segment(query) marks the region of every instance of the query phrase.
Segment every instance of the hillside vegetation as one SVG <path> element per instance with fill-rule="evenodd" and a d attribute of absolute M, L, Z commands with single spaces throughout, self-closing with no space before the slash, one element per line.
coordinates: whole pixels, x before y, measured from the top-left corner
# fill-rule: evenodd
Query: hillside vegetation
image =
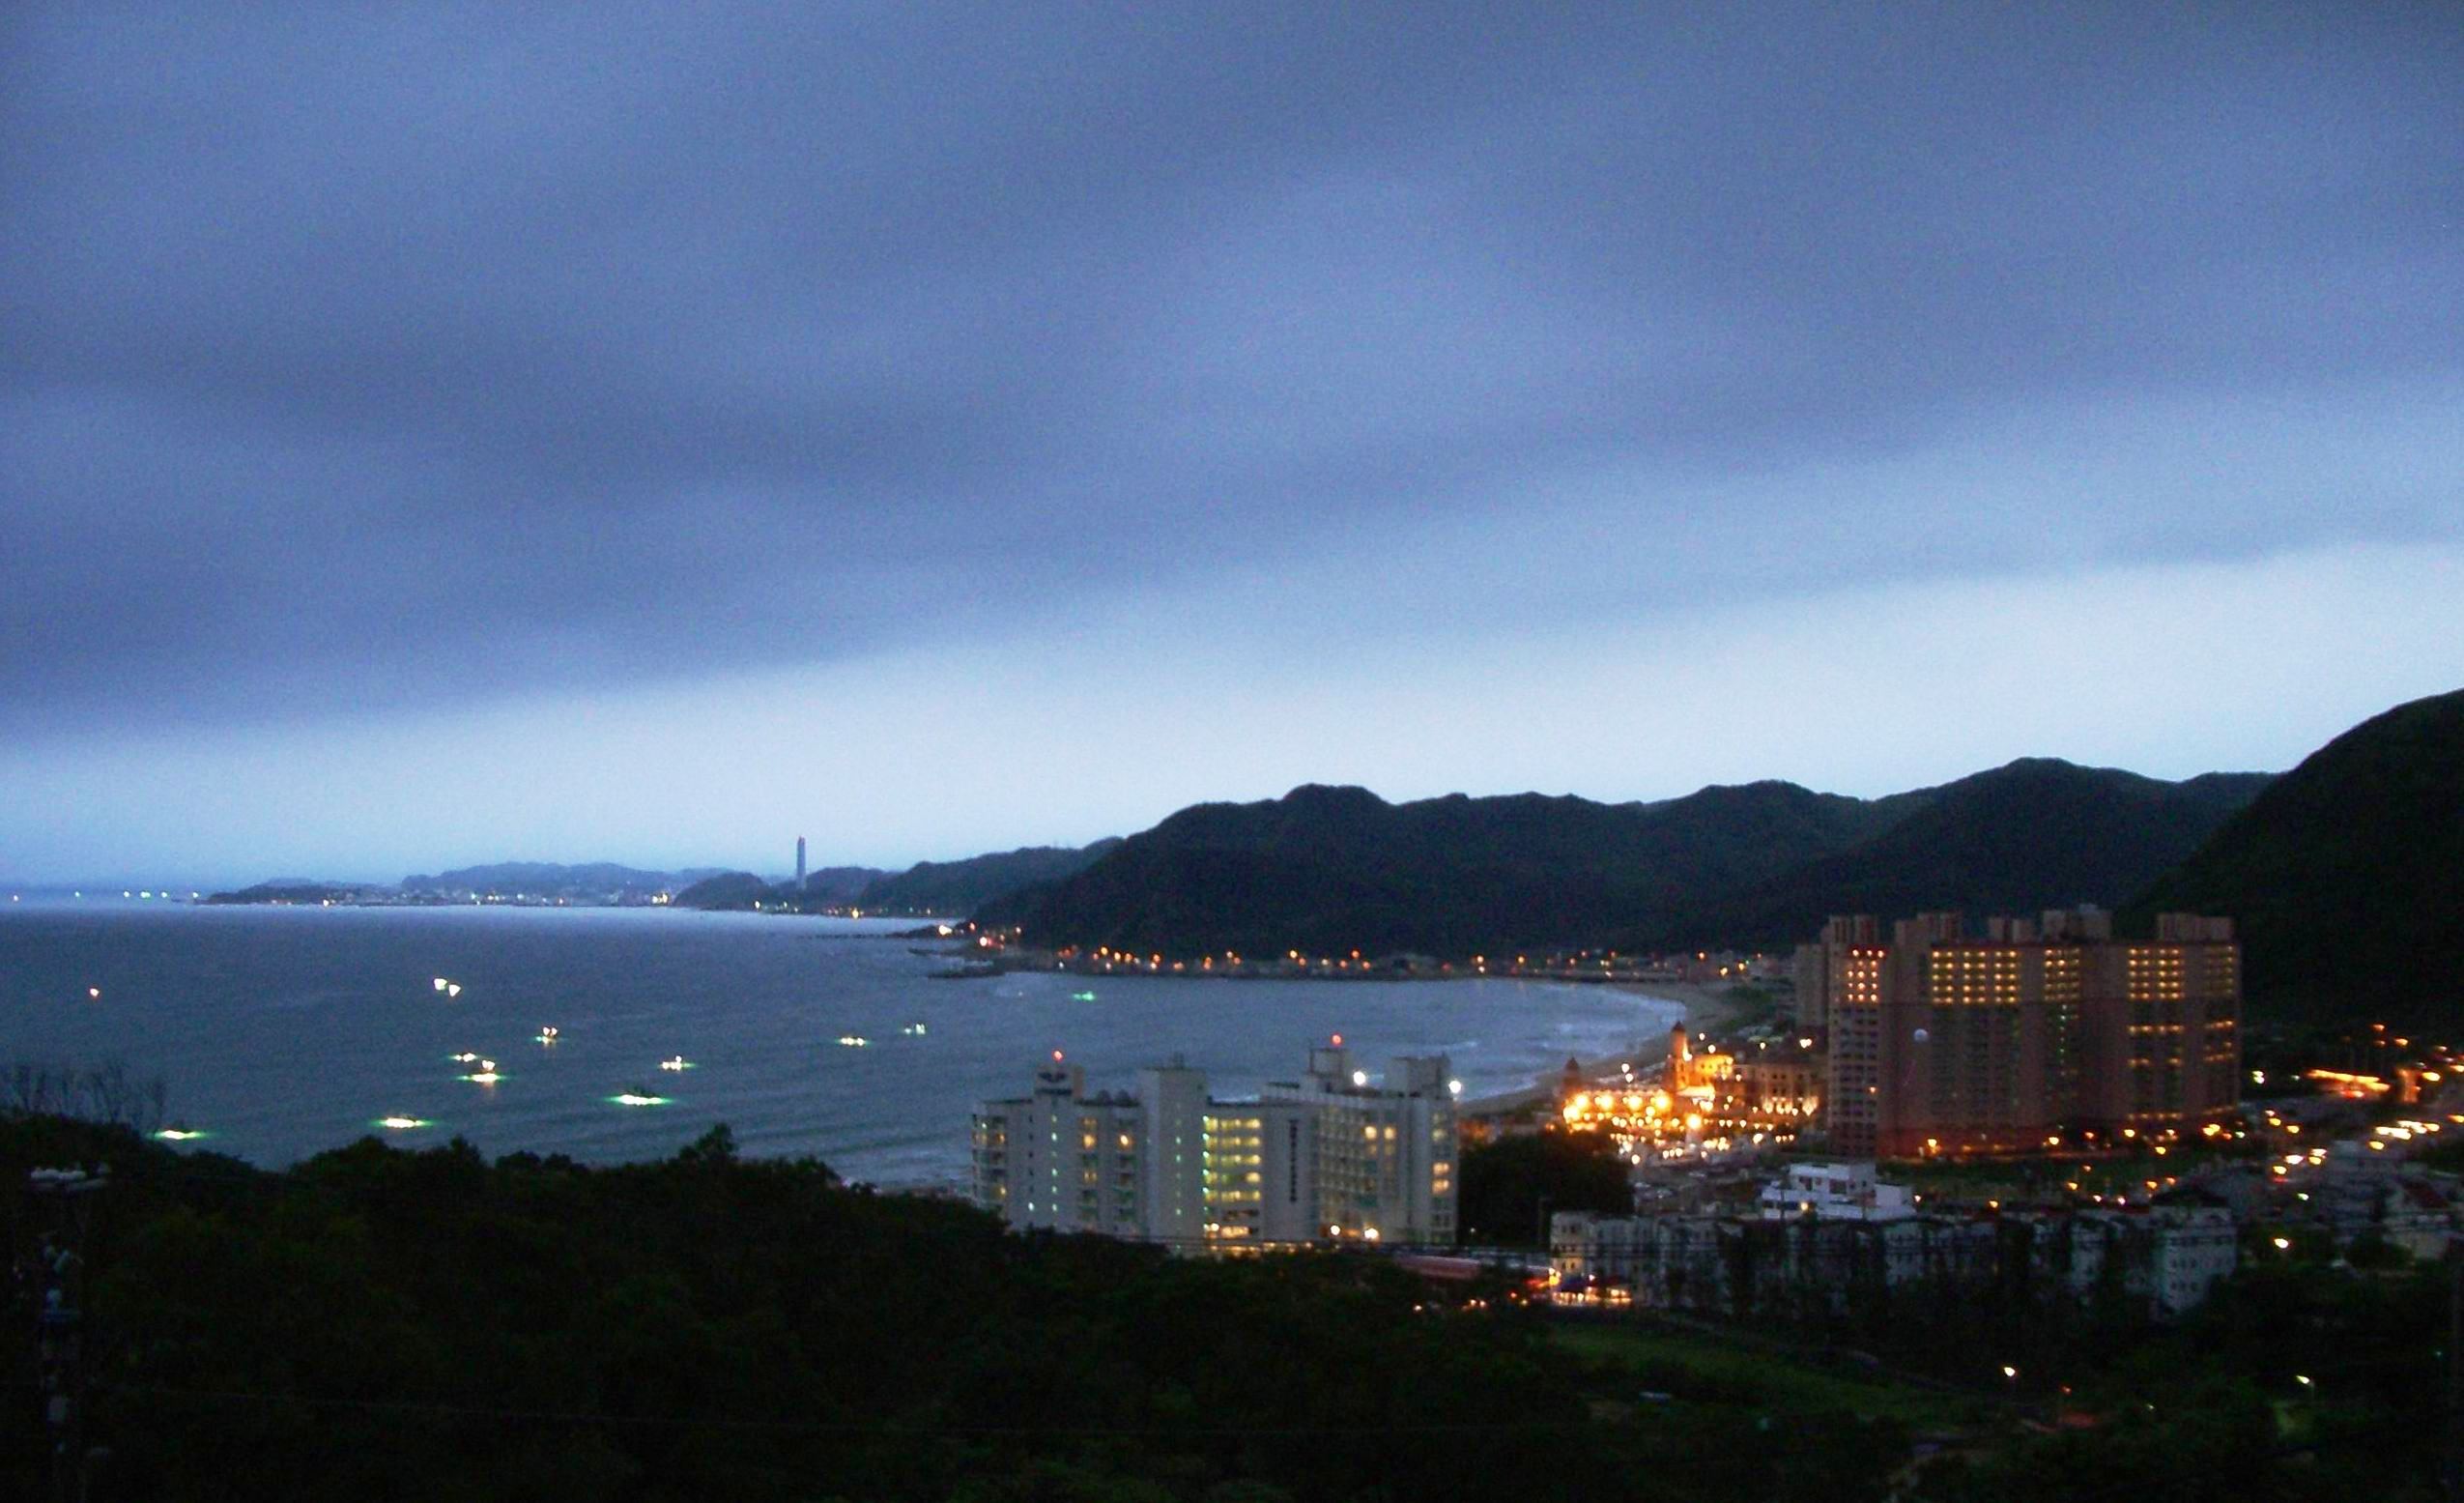
<path fill-rule="evenodd" d="M 973 1208 L 845 1187 L 819 1163 L 738 1160 L 723 1128 L 664 1162 L 600 1170 L 522 1154 L 490 1164 L 465 1144 L 408 1154 L 368 1140 L 273 1174 L 208 1155 L 177 1159 L 125 1133 L 44 1119 L 0 1120 L 0 1168 L 20 1185 L 33 1165 L 111 1161 L 112 1186 L 88 1201 L 86 1329 L 96 1356 L 86 1435 L 109 1451 L 92 1496 L 170 1499 L 402 1499 L 1116 1500 L 1120 1503 L 1279 1503 L 1385 1497 L 1595 1498 L 1672 1445 L 1709 1448 L 1693 1424 L 1603 1425 L 1530 1319 L 1438 1311 L 1421 1284 L 1380 1259 L 1331 1254 L 1217 1262 L 1094 1237 L 1015 1237 Z M 1880 1435 L 1830 1458 L 1733 1451 L 1720 1464 L 1759 1494 L 1788 1474 L 1839 1497 L 1872 1497 L 1900 1448 Z M 49 1496 L 42 1409 L 30 1400 L 0 1408 L 0 1496 Z M 36 1366 L 32 1308 L 12 1309 L 0 1355 L 29 1387 Z M 1 1203 L 13 1250 L 33 1248 L 42 1208 L 17 1195 Z"/>
<path fill-rule="evenodd" d="M 1810 935 L 1827 913 L 1949 908 L 2008 912 L 2124 899 L 2187 853 L 2266 781 L 2261 775 L 2214 776 L 2178 784 L 2049 761 L 2026 761 L 1951 784 L 1871 800 L 1819 794 L 1782 781 L 1705 789 L 1676 800 L 1614 805 L 1535 795 L 1389 803 L 1361 788 L 1301 787 L 1277 801 L 1196 805 L 1128 840 L 1078 874 L 992 903 L 980 917 L 1022 926 L 1035 945 L 1101 945 L 1171 955 L 1415 952 L 1454 959 L 1479 952 L 1574 947 L 1640 949 L 1787 945 Z"/>
<path fill-rule="evenodd" d="M 921 862 L 902 873 L 878 877 L 863 889 L 856 901 L 865 909 L 915 914 L 965 916 L 1022 888 L 1074 876 L 1122 843 L 1114 837 L 1080 848 L 1032 847 L 947 862 Z"/>
<path fill-rule="evenodd" d="M 2224 824 L 2178 868 L 2150 882 L 2125 916 L 2138 921 L 2161 910 L 2192 910 L 2234 915 L 2246 944 L 2249 997 L 2258 1007 L 2296 1017 L 2393 1019 L 2451 1025 L 2464 1015 L 2464 690 L 2398 706 L 2338 737 L 2276 782 Z"/>

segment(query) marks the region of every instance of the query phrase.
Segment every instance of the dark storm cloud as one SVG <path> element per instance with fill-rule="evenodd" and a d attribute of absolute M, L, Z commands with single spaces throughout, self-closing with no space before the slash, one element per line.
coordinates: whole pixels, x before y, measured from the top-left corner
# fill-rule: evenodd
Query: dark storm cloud
<path fill-rule="evenodd" d="M 801 7 L 717 16 L 618 10 L 150 7 L 14 12 L 0 46 L 0 720 L 20 726 L 433 702 L 856 653 L 921 637 L 993 633 L 1180 570 L 1278 563 L 1437 519 L 1512 544 L 1518 495 L 1541 477 L 1600 465 L 1662 477 L 1630 498 L 1638 534 L 1707 524 L 1669 497 L 1721 477 L 1877 454 L 2036 406 L 2255 393 L 2299 401 L 2420 385 L 2450 396 L 2463 370 L 2464 25 L 2450 7 L 1980 12 L 1648 8 L 1543 24 L 1498 10 L 1141 7 L 1100 17 L 1021 8 Z M 2363 497 L 2316 508 L 2251 496 L 2081 496 L 2068 543 L 2084 557 L 2452 533 L 2455 498 Z M 1781 586 L 1815 588 L 1845 564 L 1961 573 L 1995 561 L 1955 539 L 1963 498 L 1910 492 L 1840 528 L 1849 553 L 1769 562 Z M 1721 535 L 1804 524 L 1823 499 L 1715 519 Z"/>

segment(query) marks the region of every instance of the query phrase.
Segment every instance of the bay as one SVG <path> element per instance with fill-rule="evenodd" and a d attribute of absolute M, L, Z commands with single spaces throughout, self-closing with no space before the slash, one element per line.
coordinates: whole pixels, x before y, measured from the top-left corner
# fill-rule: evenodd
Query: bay
<path fill-rule="evenodd" d="M 965 1177 L 968 1114 L 978 1100 L 1023 1093 L 1036 1063 L 1057 1048 L 1085 1069 L 1090 1088 L 1132 1086 L 1136 1069 L 1180 1054 L 1226 1096 L 1298 1074 L 1309 1045 L 1339 1032 L 1373 1076 L 1394 1055 L 1445 1052 L 1470 1096 L 1523 1086 L 1569 1057 L 1618 1055 L 1667 1029 L 1678 1004 L 1601 988 L 1497 979 L 1430 982 L 1235 981 L 1018 973 L 958 981 L 931 977 L 952 962 L 893 935 L 914 923 L 653 910 L 258 908 L 82 899 L 0 905 L 0 1064 L 116 1061 L 167 1082 L 169 1117 L 209 1134 L 199 1145 L 276 1168 L 375 1132 L 406 1146 L 463 1137 L 492 1155 L 525 1149 L 602 1164 L 663 1157 L 724 1120 L 749 1154 L 819 1156 L 847 1177 L 886 1184 L 956 1184 Z M 468 1083 L 462 1052 L 496 1061 L 501 1081 Z M 627 1108 L 613 1098 L 636 1089 L 670 1098 L 663 1106 Z M 396 1114 L 430 1124 L 395 1132 L 375 1125 Z M 693 1068 L 665 1072 L 658 1061 L 681 1055 Z"/>

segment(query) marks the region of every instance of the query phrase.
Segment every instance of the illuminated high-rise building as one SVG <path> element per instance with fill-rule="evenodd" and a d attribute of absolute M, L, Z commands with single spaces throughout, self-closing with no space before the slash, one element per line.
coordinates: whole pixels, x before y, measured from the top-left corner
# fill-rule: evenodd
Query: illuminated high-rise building
<path fill-rule="evenodd" d="M 2153 941 L 2114 940 L 2108 915 L 2095 910 L 2050 910 L 2039 920 L 1993 919 L 1982 939 L 1964 936 L 1957 913 L 1927 913 L 1895 925 L 1890 943 L 1852 943 L 1843 947 L 1837 993 L 1829 997 L 1830 1082 L 1825 1106 L 1831 1146 L 1845 1154 L 1887 1157 L 2021 1152 L 2054 1146 L 2070 1132 L 2190 1133 L 2227 1120 L 2239 1101 L 2240 953 L 2227 919 L 2164 914 Z"/>
<path fill-rule="evenodd" d="M 1830 1009 L 1846 986 L 1848 956 L 1858 946 L 1874 947 L 1883 943 L 1878 921 L 1870 915 L 1840 915 L 1829 918 L 1816 941 L 1798 946 L 1793 960 L 1795 1024 L 1801 1032 L 1819 1034 L 1829 1026 Z"/>

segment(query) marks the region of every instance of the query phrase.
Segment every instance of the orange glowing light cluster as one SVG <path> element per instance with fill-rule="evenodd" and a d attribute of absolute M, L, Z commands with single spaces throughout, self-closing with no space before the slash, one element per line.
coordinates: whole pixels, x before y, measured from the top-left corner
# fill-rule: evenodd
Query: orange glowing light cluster
<path fill-rule="evenodd" d="M 2317 1083 L 2329 1093 L 2352 1099 L 2370 1099 L 2387 1093 L 2392 1087 L 2389 1082 L 2379 1077 L 2320 1068 L 2315 1068 L 2306 1072 L 2304 1077 Z"/>

